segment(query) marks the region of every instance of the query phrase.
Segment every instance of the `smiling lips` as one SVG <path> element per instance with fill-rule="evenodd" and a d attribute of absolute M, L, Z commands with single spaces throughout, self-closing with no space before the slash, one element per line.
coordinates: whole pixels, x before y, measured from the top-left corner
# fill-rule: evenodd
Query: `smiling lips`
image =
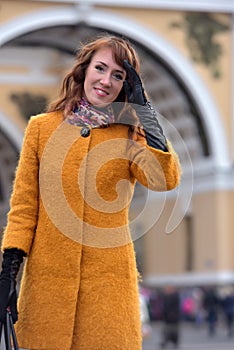
<path fill-rule="evenodd" d="M 96 93 L 98 94 L 96 95 L 102 96 L 106 96 L 110 94 L 107 92 L 107 91 L 100 88 L 94 88 Z"/>

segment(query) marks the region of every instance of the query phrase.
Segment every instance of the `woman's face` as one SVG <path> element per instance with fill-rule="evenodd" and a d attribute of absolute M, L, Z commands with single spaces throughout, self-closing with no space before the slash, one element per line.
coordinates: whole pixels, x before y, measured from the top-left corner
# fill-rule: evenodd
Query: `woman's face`
<path fill-rule="evenodd" d="M 112 49 L 108 47 L 105 47 L 98 50 L 94 55 L 87 69 L 84 84 L 84 92 L 85 96 L 89 102 L 93 105 L 102 107 L 111 103 L 117 98 L 123 86 L 123 82 L 126 77 L 126 73 L 123 67 L 119 66 L 115 61 L 112 54 Z"/>

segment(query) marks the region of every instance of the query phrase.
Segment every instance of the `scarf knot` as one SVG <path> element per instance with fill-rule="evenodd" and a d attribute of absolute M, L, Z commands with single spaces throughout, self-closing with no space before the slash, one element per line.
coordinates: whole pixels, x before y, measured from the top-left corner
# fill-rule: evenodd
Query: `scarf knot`
<path fill-rule="evenodd" d="M 108 106 L 104 108 L 98 108 L 92 105 L 83 97 L 77 104 L 71 113 L 66 119 L 66 121 L 70 124 L 78 126 L 90 126 L 93 128 L 102 127 L 100 128 L 108 127 L 112 122 L 113 124 L 115 120 L 113 110 L 110 104 L 109 106 Z"/>

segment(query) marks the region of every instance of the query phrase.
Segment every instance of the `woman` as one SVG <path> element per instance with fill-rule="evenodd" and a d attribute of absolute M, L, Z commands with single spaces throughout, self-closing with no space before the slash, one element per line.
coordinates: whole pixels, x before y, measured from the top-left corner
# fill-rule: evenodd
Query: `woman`
<path fill-rule="evenodd" d="M 154 191 L 171 190 L 178 185 L 180 178 L 179 162 L 176 155 L 163 133 L 154 111 L 146 97 L 139 75 L 139 60 L 135 51 L 128 41 L 114 36 L 103 36 L 83 46 L 79 52 L 74 67 L 64 80 L 60 98 L 50 106 L 48 113 L 32 117 L 27 128 L 15 180 L 7 226 L 5 231 L 2 245 L 3 255 L 3 267 L 0 279 L 0 321 L 4 321 L 7 306 L 10 306 L 15 323 L 18 317 L 16 306 L 15 280 L 21 261 L 26 257 L 19 298 L 19 317 L 16 327 L 20 347 L 29 349 L 52 350 L 70 350 L 141 349 L 141 332 L 137 272 L 133 245 L 128 228 L 128 211 L 136 180 Z"/>

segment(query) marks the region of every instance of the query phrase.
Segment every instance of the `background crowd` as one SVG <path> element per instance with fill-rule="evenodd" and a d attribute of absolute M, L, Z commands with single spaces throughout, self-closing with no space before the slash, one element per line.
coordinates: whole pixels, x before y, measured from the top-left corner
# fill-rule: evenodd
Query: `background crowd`
<path fill-rule="evenodd" d="M 162 333 L 162 339 L 161 346 L 164 348 L 169 341 L 173 342 L 175 346 L 178 346 L 180 341 L 180 325 L 185 322 L 189 322 L 197 328 L 206 327 L 207 334 L 210 338 L 215 336 L 219 327 L 224 328 L 228 338 L 234 337 L 234 286 L 230 285 L 220 287 L 216 286 L 196 287 L 179 287 L 169 286 L 153 289 L 141 286 L 141 298 L 143 298 L 148 311 L 148 319 L 144 316 L 143 323 L 143 335 L 147 338 L 152 330 L 148 327 L 154 322 L 159 322 L 163 324 Z M 147 327 L 144 323 L 149 324 Z"/>

